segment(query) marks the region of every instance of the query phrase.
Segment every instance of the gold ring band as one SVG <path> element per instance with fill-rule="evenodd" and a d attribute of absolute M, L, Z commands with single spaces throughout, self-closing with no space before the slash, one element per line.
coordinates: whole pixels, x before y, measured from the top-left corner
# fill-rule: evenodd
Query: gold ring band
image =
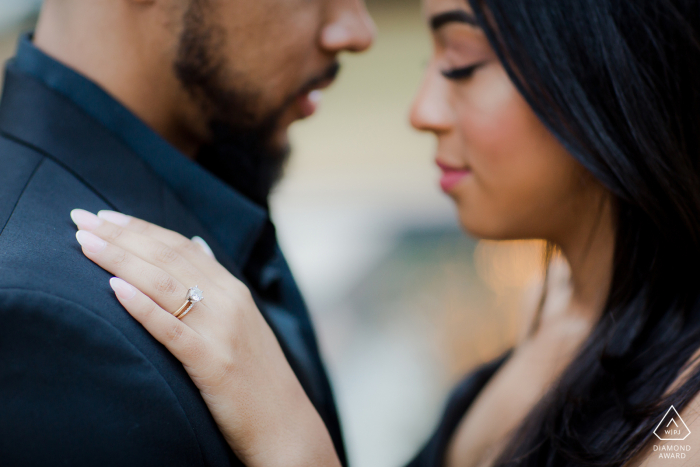
<path fill-rule="evenodd" d="M 203 293 L 196 284 L 195 286 L 189 289 L 187 295 L 186 302 L 177 310 L 173 314 L 173 316 L 181 320 L 183 318 L 191 311 L 195 304 L 203 299 Z"/>
<path fill-rule="evenodd" d="M 179 319 L 181 319 L 186 314 L 190 311 L 194 304 L 188 301 L 177 310 L 177 311 L 173 313 L 173 316 Z"/>

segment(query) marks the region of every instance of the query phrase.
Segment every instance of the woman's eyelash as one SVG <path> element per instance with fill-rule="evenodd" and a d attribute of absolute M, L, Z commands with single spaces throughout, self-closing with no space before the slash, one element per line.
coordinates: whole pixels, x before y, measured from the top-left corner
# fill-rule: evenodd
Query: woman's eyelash
<path fill-rule="evenodd" d="M 473 74 L 482 64 L 477 64 L 462 68 L 447 70 L 441 72 L 444 77 L 451 80 L 462 80 L 470 78 Z"/>

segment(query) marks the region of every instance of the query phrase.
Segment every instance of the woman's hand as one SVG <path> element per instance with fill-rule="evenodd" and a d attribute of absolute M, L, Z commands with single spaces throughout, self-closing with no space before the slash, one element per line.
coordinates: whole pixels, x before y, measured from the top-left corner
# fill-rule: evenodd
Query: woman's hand
<path fill-rule="evenodd" d="M 228 442 L 238 457 L 248 466 L 335 466 L 340 464 L 326 428 L 291 369 L 273 333 L 257 308 L 248 289 L 215 260 L 204 242 L 190 240 L 176 233 L 135 218 L 109 211 L 101 211 L 98 216 L 82 210 L 74 210 L 70 215 L 78 227 L 77 238 L 88 258 L 115 276 L 110 282 L 120 304 L 180 361 L 198 388 Z M 204 297 L 181 321 L 171 314 L 186 302 L 188 289 L 196 285 L 203 291 Z"/>

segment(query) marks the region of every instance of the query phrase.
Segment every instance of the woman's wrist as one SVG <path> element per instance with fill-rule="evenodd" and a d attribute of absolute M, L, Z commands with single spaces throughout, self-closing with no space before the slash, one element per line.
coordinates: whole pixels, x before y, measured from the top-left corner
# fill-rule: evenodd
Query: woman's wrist
<path fill-rule="evenodd" d="M 301 387 L 298 387 L 301 394 L 297 396 L 299 400 L 293 404 L 294 410 L 287 410 L 278 414 L 279 418 L 274 423 L 274 428 L 268 426 L 267 430 L 259 431 L 255 441 L 250 444 L 250 448 L 246 452 L 238 454 L 247 467 L 340 467 L 341 465 L 331 438 L 323 421 Z"/>

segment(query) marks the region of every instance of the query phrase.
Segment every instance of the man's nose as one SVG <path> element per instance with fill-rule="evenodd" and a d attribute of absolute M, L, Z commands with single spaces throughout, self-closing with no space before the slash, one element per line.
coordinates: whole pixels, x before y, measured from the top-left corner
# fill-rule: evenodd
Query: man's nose
<path fill-rule="evenodd" d="M 333 6 L 329 12 L 328 20 L 321 33 L 321 47 L 330 53 L 337 53 L 342 51 L 361 52 L 367 50 L 373 43 L 376 33 L 376 27 L 366 8 L 363 0 L 332 0 Z"/>

